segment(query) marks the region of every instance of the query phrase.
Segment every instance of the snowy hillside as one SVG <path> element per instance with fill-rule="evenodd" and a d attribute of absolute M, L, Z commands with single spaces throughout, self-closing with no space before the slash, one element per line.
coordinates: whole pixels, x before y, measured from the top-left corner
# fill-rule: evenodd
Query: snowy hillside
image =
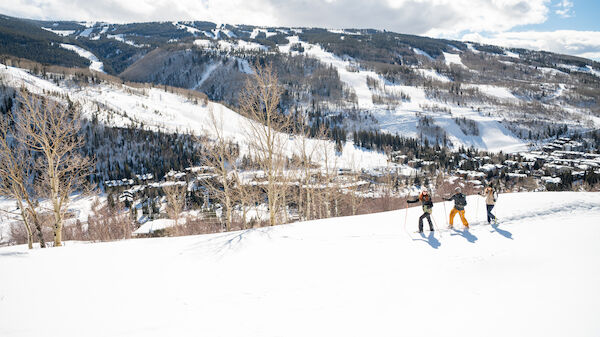
<path fill-rule="evenodd" d="M 489 117 L 477 111 L 472 107 L 459 107 L 448 104 L 443 104 L 427 97 L 424 88 L 402 85 L 396 85 L 386 82 L 384 77 L 372 71 L 361 69 L 352 69 L 352 63 L 324 50 L 320 46 L 307 43 L 300 40 L 298 36 L 290 36 L 288 45 L 280 46 L 280 51 L 284 53 L 300 54 L 291 50 L 291 46 L 301 44 L 304 54 L 317 58 L 322 62 L 334 66 L 338 72 L 341 80 L 357 94 L 358 108 L 367 109 L 376 116 L 382 130 L 395 134 L 399 134 L 415 138 L 419 137 L 418 123 L 425 106 L 435 106 L 446 111 L 452 110 L 453 114 L 445 112 L 431 112 L 427 114 L 434 119 L 434 123 L 442 127 L 456 148 L 460 146 L 474 147 L 482 150 L 516 152 L 527 149 L 526 143 L 500 124 L 500 119 L 495 117 Z M 411 98 L 408 102 L 403 102 L 393 109 L 382 105 L 374 104 L 373 99 L 374 92 L 368 85 L 368 79 L 376 81 L 387 91 L 400 95 L 403 93 Z M 466 135 L 454 121 L 456 117 L 467 117 L 476 122 L 481 132 L 475 136 Z M 431 69 L 418 69 L 428 77 L 433 77 L 437 80 L 445 78 Z M 444 53 L 445 57 L 453 63 L 460 63 L 460 55 Z M 492 91 L 499 87 L 489 86 Z"/>
<path fill-rule="evenodd" d="M 61 44 L 61 47 L 66 49 L 69 50 L 75 51 L 78 55 L 87 59 L 91 62 L 89 68 L 92 70 L 96 71 L 103 72 L 103 63 L 94 55 L 90 52 L 80 47 L 72 45 L 66 44 Z"/>
<path fill-rule="evenodd" d="M 0 247 L 0 336 L 31 336 L 52 327 L 58 316 L 64 322 L 55 333 L 64 336 L 437 336 L 599 336 L 600 330 L 597 320 L 600 287 L 599 241 L 600 193 L 551 193 L 500 194 L 496 212 L 502 223 L 497 228 L 483 224 L 485 205 L 479 196 L 468 197 L 467 217 L 472 223 L 472 229 L 420 234 L 414 233 L 420 208 L 361 216 L 330 219 L 236 232 L 175 238 L 143 239 L 93 244 L 66 242 L 64 247 L 29 251 L 24 246 Z M 439 228 L 445 226 L 443 204 L 435 204 L 433 216 Z"/>
<path fill-rule="evenodd" d="M 495 152 L 501 151 L 510 152 L 518 152 L 528 149 L 527 142 L 505 127 L 500 116 L 490 115 L 487 110 L 488 104 L 472 104 L 468 106 L 462 106 L 433 99 L 426 92 L 426 88 L 421 86 L 398 85 L 387 81 L 385 77 L 373 71 L 362 69 L 356 65 L 354 60 L 343 59 L 317 45 L 301 41 L 298 36 L 289 36 L 289 44 L 278 47 L 281 52 L 296 55 L 302 54 L 291 47 L 301 45 L 303 55 L 314 57 L 324 63 L 335 67 L 342 81 L 356 93 L 359 108 L 367 110 L 374 114 L 381 129 L 390 133 L 417 138 L 422 137 L 421 133 L 428 134 L 419 128 L 419 120 L 424 116 L 431 118 L 433 124 L 441 127 L 455 148 L 462 146 Z M 517 104 L 522 102 L 505 87 L 494 85 L 467 85 L 466 88 L 473 88 L 486 97 L 503 102 Z M 400 96 L 405 95 L 409 98 L 393 107 L 383 104 L 375 104 L 373 96 L 379 93 L 369 86 L 369 80 L 375 82 L 377 87 L 383 88 L 383 95 Z M 430 68 L 416 68 L 424 77 L 444 83 L 452 81 Z M 467 134 L 454 119 L 465 118 L 473 122 L 477 130 L 476 134 Z M 443 53 L 446 65 L 450 66 L 454 64 L 466 69 L 459 54 Z M 416 53 L 421 55 L 425 53 L 416 49 Z M 430 111 L 432 106 L 436 111 Z M 501 108 L 493 110 L 501 111 Z"/>
<path fill-rule="evenodd" d="M 508 48 L 471 42 L 437 39 L 372 29 L 342 29 L 263 27 L 194 21 L 128 23 L 28 21 L 16 18 L 0 17 L 0 25 L 18 37 L 25 26 L 51 47 L 27 54 L 26 58 L 44 64 L 100 70 L 125 81 L 146 82 L 200 91 L 214 101 L 224 102 L 229 106 L 238 106 L 237 95 L 256 60 L 268 60 L 278 72 L 280 83 L 285 90 L 281 103 L 284 110 L 304 113 L 309 116 L 309 123 L 321 123 L 340 128 L 346 136 L 357 130 L 380 132 L 419 139 L 456 148 L 464 146 L 495 152 L 516 152 L 543 144 L 549 139 L 597 130 L 600 124 L 600 62 L 579 57 L 515 48 Z M 9 55 L 23 57 L 22 45 L 7 38 Z"/>
<path fill-rule="evenodd" d="M 169 132 L 179 132 L 197 135 L 211 135 L 214 131 L 209 113 L 214 113 L 218 124 L 222 127 L 224 136 L 240 144 L 243 150 L 247 148 L 249 133 L 249 123 L 253 123 L 236 112 L 218 103 L 210 102 L 206 104 L 198 103 L 187 97 L 155 88 L 136 88 L 114 83 L 105 83 L 87 86 L 57 85 L 53 82 L 34 76 L 22 69 L 0 65 L 0 77 L 8 84 L 16 88 L 23 86 L 36 93 L 49 93 L 68 94 L 71 99 L 81 104 L 83 115 L 90 119 L 94 117 L 107 125 L 125 127 L 134 126 Z M 384 154 L 357 148 L 350 142 L 346 143 L 341 153 L 335 152 L 335 142 L 311 139 L 306 143 L 309 149 L 316 148 L 314 157 L 317 162 L 323 161 L 326 155 L 339 168 L 372 168 L 385 166 L 388 160 Z M 286 153 L 290 156 L 299 150 L 301 139 L 281 134 Z"/>

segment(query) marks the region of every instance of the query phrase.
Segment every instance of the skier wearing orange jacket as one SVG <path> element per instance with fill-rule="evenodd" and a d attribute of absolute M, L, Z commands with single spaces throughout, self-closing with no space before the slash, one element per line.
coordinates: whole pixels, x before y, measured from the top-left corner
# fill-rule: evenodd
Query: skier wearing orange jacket
<path fill-rule="evenodd" d="M 454 201 L 454 208 L 450 211 L 449 222 L 449 228 L 453 228 L 453 220 L 456 214 L 458 213 L 463 224 L 467 228 L 469 228 L 469 224 L 465 217 L 465 212 L 464 208 L 467 204 L 466 197 L 462 192 L 461 188 L 457 187 L 455 190 L 456 193 L 451 197 L 444 200 L 449 201 Z"/>
<path fill-rule="evenodd" d="M 416 203 L 420 201 L 422 203 L 423 213 L 419 219 L 419 233 L 423 233 L 423 220 L 424 218 L 428 219 L 430 231 L 434 231 L 434 230 L 431 218 L 431 214 L 433 205 L 431 197 L 428 192 L 427 189 L 423 189 L 418 198 L 414 200 L 407 200 L 407 203 Z"/>

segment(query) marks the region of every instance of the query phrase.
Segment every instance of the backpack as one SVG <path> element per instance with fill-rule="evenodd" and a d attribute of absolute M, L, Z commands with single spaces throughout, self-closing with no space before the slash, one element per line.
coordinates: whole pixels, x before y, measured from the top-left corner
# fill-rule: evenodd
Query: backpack
<path fill-rule="evenodd" d="M 457 206 L 463 206 L 463 207 L 467 205 L 467 203 L 466 198 L 464 194 L 461 193 L 456 195 L 455 202 Z"/>

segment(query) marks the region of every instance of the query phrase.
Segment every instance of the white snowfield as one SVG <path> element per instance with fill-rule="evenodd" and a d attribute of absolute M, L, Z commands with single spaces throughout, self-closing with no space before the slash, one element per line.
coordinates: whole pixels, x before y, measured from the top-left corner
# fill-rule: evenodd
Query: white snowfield
<path fill-rule="evenodd" d="M 156 220 L 152 220 L 146 222 L 133 232 L 133 235 L 150 234 L 156 231 L 168 228 L 175 226 L 175 220 L 169 219 L 158 219 Z M 182 221 L 179 223 L 183 223 L 186 221 Z"/>
<path fill-rule="evenodd" d="M 445 83 L 451 82 L 451 81 L 447 76 L 439 74 L 435 70 L 431 69 L 417 69 L 418 72 L 425 77 L 434 80 Z"/>
<path fill-rule="evenodd" d="M 451 66 L 452 64 L 456 64 L 465 68 L 467 67 L 463 64 L 461 59 L 460 54 L 455 54 L 451 53 L 443 52 L 444 58 L 446 65 Z"/>
<path fill-rule="evenodd" d="M 481 224 L 485 207 L 482 196 L 469 196 L 466 214 L 472 225 L 472 229 L 420 234 L 414 233 L 420 208 L 360 216 L 330 219 L 236 232 L 174 238 L 142 239 L 90 244 L 66 242 L 64 247 L 29 251 L 24 246 L 0 247 L 0 335 L 4 337 L 33 336 L 44 330 L 62 336 L 396 336 L 599 336 L 598 305 L 600 301 L 600 193 L 547 192 L 537 193 L 501 194 L 495 211 L 502 223 L 496 227 Z M 439 203 L 434 206 L 433 216 L 440 228 L 444 226 L 444 206 Z"/>
<path fill-rule="evenodd" d="M 462 145 L 473 146 L 479 149 L 495 152 L 501 151 L 508 152 L 524 151 L 528 149 L 527 144 L 516 136 L 501 123 L 501 119 L 497 117 L 491 117 L 467 107 L 452 106 L 427 99 L 426 94 L 423 88 L 398 85 L 388 87 L 389 89 L 408 94 L 411 98 L 411 102 L 404 102 L 400 107 L 393 111 L 379 111 L 374 113 L 381 127 L 390 132 L 412 137 L 418 137 L 419 133 L 418 125 L 419 115 L 423 110 L 423 106 L 434 106 L 451 109 L 452 114 L 445 112 L 426 112 L 427 116 L 431 117 L 435 122 L 439 126 L 446 132 L 448 137 L 456 149 Z M 454 120 L 463 117 L 475 122 L 479 130 L 479 135 L 466 135 Z"/>
<path fill-rule="evenodd" d="M 74 30 L 56 30 L 44 27 L 41 27 L 41 29 L 54 33 L 61 36 L 68 36 L 74 33 L 76 31 Z"/>
<path fill-rule="evenodd" d="M 59 45 L 63 48 L 76 52 L 80 56 L 87 59 L 91 62 L 89 69 L 100 72 L 104 72 L 103 66 L 103 62 L 100 61 L 93 53 L 78 46 L 63 43 Z"/>
<path fill-rule="evenodd" d="M 505 100 L 514 101 L 519 100 L 508 88 L 504 87 L 496 86 L 492 85 L 472 84 L 468 84 L 463 87 L 470 88 L 476 88 L 485 95 Z"/>

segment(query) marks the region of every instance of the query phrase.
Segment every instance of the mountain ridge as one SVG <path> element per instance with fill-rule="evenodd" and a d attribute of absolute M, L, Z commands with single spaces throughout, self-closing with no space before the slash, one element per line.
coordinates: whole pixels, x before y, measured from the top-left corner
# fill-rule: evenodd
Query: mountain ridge
<path fill-rule="evenodd" d="M 237 96 L 256 62 L 273 64 L 284 90 L 281 100 L 281 110 L 303 113 L 310 124 L 324 124 L 341 129 L 347 135 L 357 130 L 377 131 L 411 137 L 456 148 L 463 146 L 495 151 L 525 149 L 527 144 L 543 142 L 559 132 L 568 135 L 597 129 L 600 125 L 600 63 L 573 56 L 394 33 L 383 30 L 270 27 L 218 24 L 202 21 L 185 21 L 118 24 L 26 20 L 28 27 L 36 25 L 44 36 L 56 32 L 51 43 L 58 43 L 89 57 L 97 67 L 99 61 L 106 72 L 127 81 L 148 82 L 158 85 L 166 85 L 204 92 L 211 100 L 221 102 L 233 108 L 238 108 Z M 2 16 L 1 20 L 19 20 Z"/>

